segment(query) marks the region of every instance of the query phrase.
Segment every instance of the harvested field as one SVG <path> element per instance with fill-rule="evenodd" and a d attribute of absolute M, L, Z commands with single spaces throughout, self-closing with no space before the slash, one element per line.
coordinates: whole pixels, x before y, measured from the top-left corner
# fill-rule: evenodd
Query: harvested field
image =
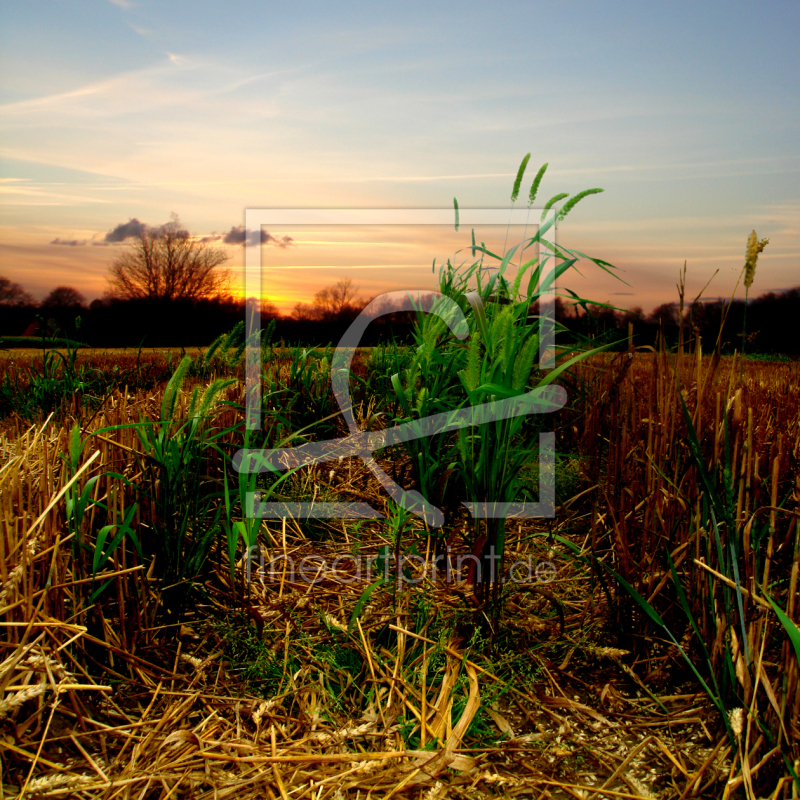
<path fill-rule="evenodd" d="M 171 383 L 179 358 L 128 362 L 127 354 L 85 354 L 81 369 L 102 371 L 109 391 L 86 403 L 80 387 L 34 421 L 7 412 L 0 432 L 0 621 L 5 631 L 0 678 L 0 746 L 4 796 L 108 798 L 228 797 L 335 798 L 397 797 L 646 798 L 791 797 L 800 754 L 798 663 L 790 625 L 796 626 L 800 491 L 800 381 L 797 364 L 736 363 L 662 353 L 605 355 L 577 364 L 564 379 L 570 402 L 555 418 L 558 451 L 555 518 L 507 520 L 504 560 L 529 577 L 504 585 L 500 626 L 487 632 L 468 573 L 444 578 L 437 556 L 469 554 L 469 518 L 456 501 L 443 536 L 400 512 L 359 458 L 301 468 L 279 485 L 263 483 L 285 502 L 367 501 L 384 519 L 247 520 L 240 497 L 248 478 L 234 472 L 229 461 L 245 440 L 243 366 L 222 352 L 215 362 L 197 354 Z M 274 443 L 331 414 L 313 433 L 319 440 L 347 434 L 330 389 L 330 357 L 291 350 L 266 363 L 264 441 Z M 380 378 L 387 352 L 363 353 L 352 383 L 356 420 L 362 429 L 391 422 L 390 395 Z M 412 473 L 409 454 L 397 447 L 377 454 L 378 465 L 408 487 Z M 3 365 L 19 386 L 36 385 L 37 364 L 14 356 Z M 390 564 L 389 580 L 379 581 L 383 562 Z M 115 371 L 129 379 L 112 387 Z"/>

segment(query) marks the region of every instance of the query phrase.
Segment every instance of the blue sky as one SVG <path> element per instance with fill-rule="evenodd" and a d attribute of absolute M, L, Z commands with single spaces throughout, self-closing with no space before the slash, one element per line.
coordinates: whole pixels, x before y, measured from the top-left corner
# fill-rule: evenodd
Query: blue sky
<path fill-rule="evenodd" d="M 586 297 L 646 309 L 676 298 L 677 271 L 687 259 L 689 294 L 696 293 L 719 268 L 708 295 L 730 295 L 743 263 L 746 239 L 752 229 L 772 240 L 760 259 L 753 294 L 800 285 L 800 6 L 796 3 L 506 3 L 497 9 L 482 3 L 218 3 L 133 1 L 5 3 L 0 17 L 0 272 L 41 297 L 57 284 L 73 285 L 91 299 L 102 294 L 107 266 L 124 245 L 100 246 L 109 231 L 132 218 L 157 226 L 174 213 L 197 235 L 222 234 L 243 223 L 246 207 L 450 207 L 454 194 L 462 207 L 506 207 L 521 156 L 532 153 L 520 203 L 541 163 L 550 162 L 538 202 L 555 194 L 602 186 L 606 192 L 582 202 L 559 228 L 559 242 L 619 265 L 630 288 L 588 269 L 570 285 Z M 340 267 L 315 272 L 284 270 L 269 277 L 265 292 L 285 308 L 345 274 Z M 353 277 L 370 295 L 384 288 L 432 286 L 432 251 L 425 267 L 354 271 Z M 243 264 L 242 247 L 230 246 L 230 267 Z M 295 247 L 296 264 L 304 264 L 302 246 Z"/>

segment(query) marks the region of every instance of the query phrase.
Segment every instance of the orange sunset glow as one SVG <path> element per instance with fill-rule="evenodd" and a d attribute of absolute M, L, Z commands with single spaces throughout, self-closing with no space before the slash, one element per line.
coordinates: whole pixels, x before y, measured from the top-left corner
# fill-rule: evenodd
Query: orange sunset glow
<path fill-rule="evenodd" d="M 532 153 L 531 171 L 549 163 L 537 202 L 599 186 L 605 193 L 585 200 L 559 228 L 559 243 L 614 263 L 626 285 L 587 267 L 574 291 L 602 302 L 651 308 L 674 299 L 678 269 L 688 260 L 688 293 L 697 292 L 719 270 L 705 296 L 730 297 L 743 264 L 743 243 L 752 228 L 772 242 L 763 257 L 757 290 L 779 292 L 796 284 L 800 251 L 797 124 L 797 50 L 787 37 L 797 26 L 797 10 L 779 3 L 763 8 L 757 28 L 731 20 L 723 36 L 712 9 L 688 7 L 681 15 L 619 2 L 616 12 L 586 4 L 570 18 L 571 36 L 581 43 L 566 60 L 554 37 L 538 36 L 535 59 L 527 47 L 507 46 L 515 32 L 540 23 L 536 5 L 513 4 L 489 23 L 476 3 L 412 10 L 369 7 L 369 26 L 354 3 L 340 13 L 320 5 L 313 22 L 288 8 L 270 16 L 268 44 L 261 39 L 261 8 L 246 4 L 230 16 L 209 5 L 188 17 L 169 4 L 115 0 L 72 10 L 57 2 L 4 8 L 0 124 L 0 274 L 40 300 L 57 285 L 73 286 L 90 302 L 104 294 L 109 266 L 128 244 L 131 224 L 159 227 L 176 214 L 187 232 L 225 250 L 239 287 L 245 258 L 239 235 L 247 208 L 450 208 L 455 195 L 462 207 L 510 209 L 511 186 L 522 155 Z M 365 297 L 398 288 L 435 288 L 430 268 L 469 243 L 469 230 L 459 237 L 417 230 L 351 237 L 335 231 L 280 231 L 265 227 L 271 237 L 293 236 L 293 246 L 263 245 L 264 295 L 284 313 L 341 277 L 350 277 Z M 525 205 L 529 174 L 517 206 Z M 442 47 L 442 36 L 460 47 Z"/>

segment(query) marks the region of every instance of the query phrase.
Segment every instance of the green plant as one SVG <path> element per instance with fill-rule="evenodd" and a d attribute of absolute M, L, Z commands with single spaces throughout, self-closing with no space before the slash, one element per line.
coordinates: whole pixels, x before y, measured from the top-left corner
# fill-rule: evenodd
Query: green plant
<path fill-rule="evenodd" d="M 221 335 L 213 342 L 199 359 L 198 367 L 201 374 L 207 374 L 213 370 L 229 371 L 239 363 L 246 347 L 245 328 L 245 321 L 240 321 L 229 333 Z"/>
<path fill-rule="evenodd" d="M 155 575 L 160 579 L 163 605 L 171 621 L 180 619 L 185 609 L 192 581 L 204 569 L 212 542 L 220 528 L 220 506 L 215 482 L 202 473 L 203 457 L 210 448 L 219 451 L 217 440 L 227 432 L 209 429 L 207 425 L 212 409 L 220 393 L 234 381 L 218 379 L 201 393 L 199 386 L 193 390 L 184 420 L 176 412 L 182 386 L 192 359 L 185 356 L 164 390 L 160 419 L 100 429 L 97 433 L 133 427 L 144 450 L 139 462 L 141 478 L 131 485 L 141 500 L 150 504 L 154 512 L 149 536 L 139 536 L 145 555 L 152 561 Z M 114 477 L 129 482 L 121 474 Z"/>
<path fill-rule="evenodd" d="M 456 340 L 440 314 L 419 315 L 416 328 L 417 352 L 401 383 L 400 373 L 391 377 L 405 421 L 419 420 L 437 410 L 486 409 L 483 416 L 474 413 L 472 429 L 461 428 L 455 436 L 444 437 L 432 447 L 426 442 L 410 442 L 405 445 L 411 457 L 417 484 L 428 499 L 443 496 L 442 483 L 457 478 L 459 489 L 472 501 L 473 525 L 470 546 L 479 563 L 475 576 L 481 616 L 488 630 L 495 631 L 501 611 L 501 577 L 505 543 L 505 515 L 510 505 L 526 498 L 527 487 L 520 477 L 524 467 L 538 458 L 541 432 L 545 424 L 541 415 L 528 416 L 531 411 L 547 409 L 547 401 L 537 407 L 537 391 L 545 390 L 570 366 L 604 348 L 586 350 L 560 364 L 543 377 L 538 374 L 538 362 L 548 324 L 543 307 L 551 298 L 557 281 L 584 255 L 550 243 L 543 236 L 584 197 L 601 190 L 588 190 L 575 196 L 556 213 L 547 214 L 566 194 L 555 195 L 546 205 L 537 232 L 500 256 L 476 244 L 473 231 L 471 251 L 481 253 L 480 260 L 465 268 L 457 268 L 449 261 L 440 270 L 440 293 L 450 301 L 455 301 L 468 321 L 470 339 L 466 345 Z M 522 263 L 524 251 L 540 244 L 548 254 Z M 485 279 L 485 256 L 500 262 L 496 272 Z M 535 199 L 544 171 L 542 167 L 530 190 L 529 209 Z M 516 413 L 507 416 L 488 409 L 497 409 L 505 402 L 512 403 Z M 515 182 L 512 203 L 516 200 L 527 159 L 526 155 Z M 515 280 L 505 276 L 515 256 L 520 255 Z M 612 264 L 591 258 L 598 267 L 611 274 Z M 455 202 L 456 227 L 458 231 L 458 206 Z"/>
<path fill-rule="evenodd" d="M 328 687 L 329 696 L 337 710 L 341 711 L 345 710 L 345 701 L 349 699 L 358 707 L 358 701 L 365 696 L 359 679 L 366 665 L 364 658 L 358 650 L 348 645 L 339 631 L 333 627 L 331 633 L 333 641 L 315 645 L 315 661 L 319 664 L 321 678 Z"/>
<path fill-rule="evenodd" d="M 28 389 L 31 394 L 33 404 L 44 413 L 52 412 L 66 398 L 79 398 L 88 386 L 83 376 L 76 368 L 77 344 L 68 342 L 66 346 L 66 354 L 54 349 L 56 339 L 57 329 L 52 335 L 49 342 L 45 333 L 42 334 L 42 371 L 31 375 Z M 44 332 L 46 328 L 42 319 L 37 317 Z M 76 321 L 76 326 L 80 327 L 80 317 Z"/>
<path fill-rule="evenodd" d="M 260 503 L 279 501 L 296 501 L 294 487 L 291 480 L 304 468 L 300 466 L 282 472 L 269 462 L 267 442 L 270 437 L 269 431 L 260 434 L 245 428 L 243 446 L 239 459 L 235 464 L 228 457 L 224 467 L 223 494 L 225 511 L 221 524 L 225 532 L 231 580 L 235 587 L 234 574 L 238 544 L 241 538 L 248 560 L 257 546 L 258 532 L 261 526 L 261 521 L 256 511 Z M 306 429 L 310 429 L 328 421 L 328 417 L 311 423 L 307 428 L 296 431 L 273 446 L 277 449 L 284 447 L 297 438 L 302 438 Z M 231 491 L 228 468 L 229 463 L 238 473 L 236 491 Z M 261 447 L 253 447 L 257 438 Z M 240 406 L 229 404 L 241 410 Z M 233 519 L 239 515 L 242 519 Z"/>
<path fill-rule="evenodd" d="M 461 393 L 457 373 L 460 362 L 448 348 L 452 335 L 442 316 L 421 317 L 415 332 L 417 347 L 409 365 L 400 373 L 393 373 L 390 380 L 395 393 L 396 407 L 402 413 L 394 418 L 395 423 L 408 423 L 418 430 L 422 430 L 418 420 L 456 408 L 461 404 Z M 448 482 L 455 470 L 456 464 L 453 460 L 453 436 L 441 433 L 431 437 L 420 437 L 403 442 L 403 446 L 410 459 L 415 491 L 435 506 L 444 505 L 448 516 L 452 517 L 452 506 L 446 503 Z M 426 524 L 435 518 L 428 507 L 424 509 Z"/>
<path fill-rule="evenodd" d="M 107 524 L 98 530 L 93 549 L 87 540 L 88 536 L 87 512 L 95 506 L 107 512 L 109 506 L 91 496 L 96 492 L 96 485 L 102 476 L 97 475 L 88 478 L 84 484 L 72 483 L 67 490 L 65 498 L 67 529 L 71 537 L 73 564 L 77 575 L 82 578 L 86 573 L 84 555 L 92 551 L 91 590 L 88 602 L 93 603 L 102 592 L 111 583 L 111 579 L 96 588 L 98 575 L 126 536 L 130 539 L 142 559 L 142 553 L 138 538 L 130 526 L 137 508 L 136 504 L 130 505 L 122 520 L 114 524 Z M 68 453 L 60 455 L 66 466 L 68 479 L 78 474 L 85 445 L 78 423 L 72 427 L 69 437 Z M 109 538 L 116 528 L 116 534 Z"/>
<path fill-rule="evenodd" d="M 286 358 L 276 358 L 266 364 L 264 378 L 264 402 L 263 410 L 266 426 L 272 426 L 277 439 L 282 439 L 297 429 L 312 430 L 322 437 L 335 435 L 335 426 L 329 421 L 338 415 L 332 414 L 320 420 L 320 412 L 329 410 L 334 407 L 330 373 L 331 349 L 327 346 L 321 353 L 315 348 L 289 348 Z M 271 403 L 266 404 L 267 397 Z"/>
<path fill-rule="evenodd" d="M 216 627 L 222 638 L 225 654 L 230 663 L 230 670 L 240 676 L 248 686 L 265 697 L 272 697 L 280 693 L 284 678 L 284 670 L 283 659 L 276 656 L 270 642 L 266 640 L 246 618 L 240 615 L 235 615 L 230 618 L 217 623 Z M 287 669 L 295 671 L 299 666 L 295 658 L 288 658 Z"/>

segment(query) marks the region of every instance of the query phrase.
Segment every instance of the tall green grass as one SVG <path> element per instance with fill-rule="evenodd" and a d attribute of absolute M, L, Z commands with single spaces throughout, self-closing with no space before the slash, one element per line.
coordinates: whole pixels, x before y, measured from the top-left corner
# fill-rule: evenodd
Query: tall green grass
<path fill-rule="evenodd" d="M 463 409 L 520 396 L 531 390 L 549 387 L 567 368 L 597 351 L 587 349 L 544 374 L 538 372 L 542 341 L 550 322 L 543 307 L 559 281 L 584 256 L 547 240 L 544 235 L 583 198 L 602 190 L 580 192 L 546 221 L 547 212 L 568 194 L 556 194 L 546 205 L 537 232 L 500 255 L 476 244 L 473 230 L 470 251 L 481 257 L 470 265 L 455 266 L 450 260 L 439 271 L 439 292 L 459 305 L 469 324 L 469 338 L 466 344 L 455 338 L 440 315 L 419 313 L 415 330 L 416 350 L 409 366 L 391 377 L 398 404 L 397 423 L 418 421 L 432 414 Z M 420 439 L 403 443 L 411 462 L 415 487 L 427 500 L 447 506 L 447 519 L 450 524 L 457 514 L 452 501 L 468 500 L 478 515 L 473 518 L 467 544 L 479 567 L 474 571 L 479 619 L 490 635 L 497 630 L 502 613 L 502 571 L 505 552 L 505 510 L 511 504 L 531 499 L 529 483 L 521 478 L 527 465 L 539 463 L 540 434 L 552 425 L 546 416 L 518 414 L 430 440 Z M 512 204 L 516 201 L 530 154 L 522 160 L 512 191 Z M 529 208 L 533 204 L 547 165 L 538 171 L 529 195 Z M 480 508 L 496 508 L 497 518 L 480 518 Z M 611 275 L 613 267 L 603 260 L 589 258 L 597 266 Z M 497 262 L 496 272 L 487 277 L 487 259 Z M 511 280 L 510 269 L 518 256 L 516 276 Z M 534 253 L 540 246 L 548 255 Z M 456 200 L 456 231 L 459 224 Z"/>

